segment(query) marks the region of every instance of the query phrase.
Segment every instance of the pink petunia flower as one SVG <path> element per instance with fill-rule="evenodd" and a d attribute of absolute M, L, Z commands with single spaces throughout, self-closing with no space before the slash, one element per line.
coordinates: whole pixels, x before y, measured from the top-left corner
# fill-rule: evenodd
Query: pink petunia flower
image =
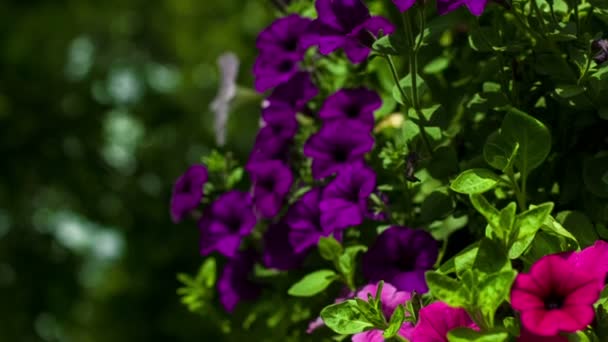
<path fill-rule="evenodd" d="M 398 291 L 395 287 L 388 283 L 384 283 L 380 296 L 380 298 L 382 305 L 382 311 L 388 322 L 394 311 L 400 304 L 404 304 L 411 299 L 411 293 L 403 291 Z M 383 330 L 373 329 L 352 336 L 352 342 L 384 342 Z M 379 285 L 370 284 L 365 286 L 357 293 L 357 297 L 366 300 L 368 299 L 368 294 L 375 297 Z M 398 335 L 409 339 L 413 327 L 411 323 L 405 322 L 399 330 Z"/>
<path fill-rule="evenodd" d="M 448 332 L 456 328 L 463 327 L 478 330 L 477 326 L 471 319 L 465 310 L 461 308 L 453 308 L 442 302 L 434 302 L 420 310 L 420 317 L 419 321 L 411 333 L 409 340 L 412 342 L 448 342 L 447 336 Z"/>
<path fill-rule="evenodd" d="M 579 252 L 575 252 L 570 254 L 566 254 L 567 260 L 573 268 L 583 273 L 592 274 L 596 277 L 600 286 L 603 287 L 605 283 L 606 277 L 608 274 L 608 242 L 598 240 L 595 244 L 584 249 Z"/>
<path fill-rule="evenodd" d="M 549 255 L 538 260 L 531 268 L 529 274 L 519 274 L 511 290 L 511 303 L 513 308 L 521 313 L 521 320 L 524 328 L 537 335 L 544 336 L 554 336 L 561 332 L 570 333 L 583 329 L 593 321 L 594 315 L 593 304 L 598 300 L 602 287 L 595 272 L 586 272 L 574 267 L 572 262 L 559 255 Z"/>

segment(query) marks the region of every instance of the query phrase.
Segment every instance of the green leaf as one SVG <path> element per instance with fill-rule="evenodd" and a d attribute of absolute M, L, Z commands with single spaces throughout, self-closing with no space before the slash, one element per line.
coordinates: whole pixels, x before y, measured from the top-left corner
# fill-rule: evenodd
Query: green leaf
<path fill-rule="evenodd" d="M 473 206 L 487 221 L 494 229 L 500 229 L 500 212 L 492 205 L 487 201 L 483 195 L 479 194 L 475 194 L 468 196 Z"/>
<path fill-rule="evenodd" d="M 517 258 L 523 253 L 533 240 L 534 236 L 538 230 L 543 224 L 552 211 L 554 205 L 550 202 L 548 202 L 532 208 L 520 214 L 516 217 L 515 225 L 516 229 L 514 232 L 517 235 L 512 239 L 513 243 L 509 251 L 509 257 L 513 259 Z"/>
<path fill-rule="evenodd" d="M 556 91 L 557 95 L 563 98 L 570 98 L 581 94 L 585 92 L 585 88 L 581 86 L 577 85 L 564 85 L 556 87 L 555 91 Z"/>
<path fill-rule="evenodd" d="M 341 244 L 333 237 L 329 236 L 330 237 L 320 237 L 318 244 L 319 253 L 325 260 L 332 261 L 338 260 L 343 253 L 344 252 Z"/>
<path fill-rule="evenodd" d="M 478 241 L 468 246 L 453 257 L 451 258 L 438 268 L 438 272 L 445 274 L 455 272 L 460 275 L 465 269 L 472 267 L 479 249 L 479 241 Z"/>
<path fill-rule="evenodd" d="M 512 108 L 507 113 L 503 121 L 501 128 L 500 133 L 506 140 L 514 145 L 518 143 L 519 149 L 515 161 L 515 165 L 522 174 L 527 175 L 532 170 L 539 166 L 545 160 L 549 153 L 551 148 L 551 136 L 549 131 L 544 124 L 531 116 L 519 110 Z"/>
<path fill-rule="evenodd" d="M 405 94 L 409 103 L 412 103 L 412 78 L 411 74 L 407 74 L 403 79 L 401 79 L 399 83 Z M 421 98 L 428 89 L 426 83 L 423 78 L 418 74 L 416 80 L 416 85 L 418 96 Z M 405 104 L 401 96 L 401 93 L 396 85 L 392 89 L 393 98 L 400 104 Z"/>
<path fill-rule="evenodd" d="M 384 330 L 383 336 L 385 339 L 389 339 L 395 336 L 398 332 L 402 325 L 405 320 L 405 309 L 404 305 L 400 304 L 394 311 L 391 317 L 389 322 L 389 326 Z"/>
<path fill-rule="evenodd" d="M 447 216 L 454 208 L 454 204 L 451 197 L 448 195 L 447 190 L 439 190 L 433 192 L 427 196 L 421 206 L 420 211 L 420 220 L 423 222 L 429 222 L 441 219 Z"/>
<path fill-rule="evenodd" d="M 215 284 L 217 275 L 216 276 L 217 268 L 215 258 L 210 257 L 206 259 L 199 270 L 198 275 L 197 273 L 196 281 L 201 284 L 208 288 L 212 288 Z"/>
<path fill-rule="evenodd" d="M 574 243 L 577 247 L 578 245 L 577 238 L 572 234 L 554 218 L 550 214 L 541 227 L 541 229 L 550 234 L 562 238 L 567 239 Z M 591 231 L 594 235 L 595 239 L 589 244 L 593 244 L 597 240 L 597 236 L 594 229 L 591 224 Z M 590 227 L 584 227 L 587 229 Z"/>
<path fill-rule="evenodd" d="M 359 309 L 355 300 L 348 300 L 343 302 L 331 305 L 326 307 L 321 311 L 320 316 L 326 325 L 335 332 L 339 334 L 349 335 L 362 332 L 369 328 L 373 327 L 373 325 L 365 319 Z"/>
<path fill-rule="evenodd" d="M 507 254 L 503 247 L 497 243 L 484 237 L 480 242 L 479 248 L 473 266 L 473 268 L 487 274 L 493 274 L 500 271 L 511 270 L 511 263 L 507 256 Z"/>
<path fill-rule="evenodd" d="M 497 131 L 491 134 L 488 138 L 483 149 L 483 154 L 484 158 L 489 165 L 504 172 L 512 166 L 519 150 L 519 144 L 509 141 Z"/>
<path fill-rule="evenodd" d="M 554 204 L 551 202 L 547 202 L 530 208 L 530 209 L 517 215 L 516 219 L 515 224 L 518 228 L 518 237 L 524 236 L 532 234 L 538 230 L 546 220 L 550 214 L 553 208 Z"/>
<path fill-rule="evenodd" d="M 405 37 L 398 32 L 387 36 L 387 35 L 384 36 L 375 41 L 372 46 L 373 50 L 382 54 L 392 55 L 399 56 L 406 52 L 406 44 Z"/>
<path fill-rule="evenodd" d="M 226 186 L 228 189 L 232 189 L 236 184 L 240 182 L 243 177 L 244 171 L 243 167 L 238 167 L 230 172 L 226 180 Z"/>
<path fill-rule="evenodd" d="M 507 206 L 500 211 L 499 218 L 499 231 L 500 235 L 498 235 L 504 239 L 508 237 L 513 230 L 516 216 L 516 202 L 510 202 Z"/>
<path fill-rule="evenodd" d="M 508 332 L 496 331 L 488 331 L 480 332 L 467 328 L 457 328 L 448 332 L 448 341 L 451 342 L 504 342 L 508 340 L 509 336 Z"/>
<path fill-rule="evenodd" d="M 327 288 L 333 281 L 337 279 L 336 273 L 332 270 L 320 270 L 307 275 L 300 280 L 289 288 L 288 293 L 290 296 L 307 297 L 313 296 Z"/>
<path fill-rule="evenodd" d="M 513 270 L 508 270 L 489 275 L 479 283 L 479 291 L 477 297 L 477 303 L 484 316 L 491 326 L 493 325 L 494 315 L 499 306 L 508 298 L 512 284 L 515 279 L 517 272 Z"/>
<path fill-rule="evenodd" d="M 486 169 L 476 168 L 478 169 L 470 169 L 463 172 L 450 184 L 450 188 L 458 193 L 467 194 L 477 194 L 485 192 L 495 187 L 498 183 L 500 179 L 494 172 Z"/>
<path fill-rule="evenodd" d="M 467 289 L 462 286 L 458 281 L 446 275 L 444 275 L 434 271 L 427 271 L 425 276 L 430 293 L 436 298 L 453 307 L 464 307 L 468 302 L 468 294 Z"/>
<path fill-rule="evenodd" d="M 512 335 L 515 336 L 519 336 L 520 333 L 519 320 L 517 320 L 513 317 L 509 316 L 510 317 L 505 317 L 503 320 L 503 325 L 506 330 Z"/>
<path fill-rule="evenodd" d="M 450 59 L 446 57 L 442 56 L 441 56 L 432 60 L 427 64 L 423 67 L 423 72 L 427 74 L 438 74 L 449 67 L 450 61 Z"/>
<path fill-rule="evenodd" d="M 341 255 L 338 261 L 339 270 L 346 275 L 351 275 L 355 272 L 356 258 L 359 253 L 367 251 L 367 247 L 362 245 L 356 245 L 354 246 L 350 246 L 345 249 L 343 255 Z"/>
<path fill-rule="evenodd" d="M 608 154 L 601 154 L 591 158 L 589 158 L 584 161 L 583 172 L 583 179 L 585 186 L 588 191 L 601 198 L 608 198 L 608 184 L 603 180 L 606 175 L 608 160 Z"/>
<path fill-rule="evenodd" d="M 558 213 L 556 218 L 559 223 L 573 235 L 576 237 L 576 240 L 582 248 L 592 245 L 599 239 L 599 237 L 591 221 L 584 213 L 577 211 L 565 211 Z"/>

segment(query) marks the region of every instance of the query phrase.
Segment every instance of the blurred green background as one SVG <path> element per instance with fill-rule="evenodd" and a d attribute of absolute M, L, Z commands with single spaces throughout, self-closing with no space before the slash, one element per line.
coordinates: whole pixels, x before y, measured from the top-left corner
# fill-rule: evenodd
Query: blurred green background
<path fill-rule="evenodd" d="M 190 341 L 219 338 L 206 320 L 187 311 L 176 294 L 178 272 L 194 273 L 202 262 L 198 252 L 198 229 L 191 223 L 172 225 L 167 209 L 173 180 L 214 146 L 212 115 L 208 108 L 218 88 L 217 56 L 226 51 L 234 51 L 242 61 L 238 83 L 250 86 L 256 34 L 273 19 L 272 1 L 260 0 L 159 0 L 155 1 L 129 0 L 84 1 L 78 0 L 5 0 L 0 3 L 0 283 L 0 341 L 20 342 L 39 341 Z M 233 113 L 231 127 L 238 120 L 238 129 L 229 129 L 229 149 L 244 159 L 257 128 L 259 102 L 253 100 Z"/>

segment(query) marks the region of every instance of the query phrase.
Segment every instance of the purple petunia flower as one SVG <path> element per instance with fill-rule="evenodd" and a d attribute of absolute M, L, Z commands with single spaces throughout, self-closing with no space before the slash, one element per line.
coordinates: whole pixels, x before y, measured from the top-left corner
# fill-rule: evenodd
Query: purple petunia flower
<path fill-rule="evenodd" d="M 309 73 L 303 72 L 299 72 L 292 77 L 289 81 L 276 87 L 272 93 L 267 99 L 266 105 L 262 112 L 262 116 L 265 122 L 270 123 L 276 123 L 285 120 L 293 120 L 296 114 L 304 109 L 307 103 L 318 94 L 318 90 L 311 80 Z"/>
<path fill-rule="evenodd" d="M 201 247 L 200 251 L 202 255 L 206 255 L 216 251 L 231 259 L 236 256 L 242 238 L 250 234 L 256 224 L 256 220 L 251 203 L 251 198 L 249 194 L 234 190 L 225 193 L 216 199 L 206 211 L 199 222 L 199 226 L 201 233 Z"/>
<path fill-rule="evenodd" d="M 376 241 L 362 257 L 362 270 L 365 278 L 372 282 L 382 280 L 389 282 L 402 291 L 415 291 L 419 293 L 426 293 L 428 289 L 424 276 L 425 272 L 433 267 L 438 255 L 438 248 L 437 243 L 430 234 L 422 230 L 418 230 L 397 226 L 392 226 L 379 235 Z"/>
<path fill-rule="evenodd" d="M 259 296 L 261 290 L 259 286 L 251 281 L 250 278 L 256 259 L 256 255 L 251 252 L 243 252 L 238 254 L 225 265 L 222 273 L 218 280 L 217 286 L 220 302 L 227 312 L 232 312 L 240 301 L 245 300 L 252 300 Z"/>
<path fill-rule="evenodd" d="M 259 34 L 256 43 L 256 45 L 261 55 L 275 56 L 280 55 L 288 57 L 294 60 L 302 60 L 308 46 L 303 43 L 302 38 L 307 32 L 309 26 L 312 21 L 310 19 L 301 17 L 295 13 L 286 17 L 280 18 L 276 20 Z"/>
<path fill-rule="evenodd" d="M 368 213 L 367 201 L 370 194 L 374 191 L 376 184 L 376 175 L 373 170 L 361 163 L 357 163 L 347 167 L 330 183 L 326 187 L 323 192 L 320 204 L 321 218 L 321 224 L 325 232 L 343 229 L 361 224 Z"/>
<path fill-rule="evenodd" d="M 386 320 L 389 321 L 396 308 L 400 305 L 404 305 L 411 299 L 411 295 L 409 292 L 399 291 L 389 283 L 384 283 L 380 295 L 381 307 Z M 373 329 L 358 333 L 352 336 L 352 342 L 381 342 L 386 340 L 383 337 L 383 331 L 379 329 Z M 357 297 L 363 300 L 367 301 L 369 295 L 375 297 L 379 286 L 371 284 L 365 286 L 357 293 Z M 411 322 L 404 322 L 398 331 L 398 335 L 409 340 L 413 326 Z"/>
<path fill-rule="evenodd" d="M 256 210 L 265 218 L 269 219 L 275 217 L 281 209 L 284 200 L 290 189 L 293 182 L 293 176 L 289 167 L 277 160 L 265 161 L 267 162 L 251 163 L 246 167 L 251 177 L 253 185 L 253 199 Z"/>
<path fill-rule="evenodd" d="M 413 6 L 416 1 L 417 0 L 392 0 L 394 4 L 398 7 L 399 11 L 404 12 Z"/>
<path fill-rule="evenodd" d="M 365 154 L 373 148 L 374 140 L 370 133 L 369 128 L 359 122 L 351 121 L 334 121 L 323 125 L 317 133 L 311 136 L 304 145 L 304 155 L 313 159 L 312 166 L 312 173 L 314 178 L 318 179 L 326 177 L 338 172 L 346 166 L 355 162 L 359 162 L 363 160 Z"/>
<path fill-rule="evenodd" d="M 319 112 L 319 116 L 325 122 L 329 122 L 339 120 L 357 121 L 366 126 L 371 131 L 374 125 L 374 111 L 382 106 L 382 101 L 379 95 L 373 91 L 363 88 L 357 88 L 355 89 L 342 89 L 327 98 L 324 103 Z"/>
<path fill-rule="evenodd" d="M 592 47 L 597 53 L 591 58 L 597 63 L 595 64 L 599 65 L 607 61 L 608 61 L 608 39 L 600 39 L 593 41 L 592 46 Z"/>
<path fill-rule="evenodd" d="M 299 71 L 299 61 L 293 59 L 289 56 L 285 55 L 261 55 L 256 60 L 253 70 L 255 81 L 255 87 L 258 92 L 263 92 L 274 87 L 286 82 Z"/>
<path fill-rule="evenodd" d="M 310 24 L 310 34 L 306 40 L 308 44 L 319 46 L 319 50 L 322 54 L 326 55 L 338 49 L 342 48 L 352 63 L 360 63 L 367 58 L 371 50 L 371 45 L 379 34 L 391 34 L 394 30 L 394 26 L 385 18 L 377 16 L 372 17 L 364 3 L 360 0 L 317 0 L 315 4 L 319 17 Z"/>
<path fill-rule="evenodd" d="M 487 4 L 488 0 L 437 0 L 437 6 L 438 14 L 442 15 L 446 14 L 455 10 L 462 5 L 466 6 L 471 13 L 476 16 L 480 16 L 483 12 Z"/>
<path fill-rule="evenodd" d="M 292 117 L 291 120 L 287 119 L 276 122 L 272 124 L 265 124 L 258 133 L 248 162 L 248 165 L 252 163 L 273 160 L 279 160 L 286 161 L 288 157 L 290 146 L 297 129 L 297 121 Z"/>
<path fill-rule="evenodd" d="M 173 188 L 173 191 L 171 199 L 170 210 L 173 222 L 176 223 L 180 222 L 186 214 L 197 208 L 203 196 L 203 187 L 208 179 L 208 173 L 207 168 L 203 165 L 193 165 L 181 176 L 177 180 Z"/>
<path fill-rule="evenodd" d="M 286 215 L 285 220 L 290 229 L 289 234 L 289 243 L 296 253 L 303 252 L 317 245 L 320 238 L 332 234 L 333 230 L 324 230 L 321 225 L 321 217 L 320 204 L 322 192 L 322 188 L 314 188 L 305 194 L 294 204 L 290 208 Z M 334 237 L 341 241 L 341 234 L 334 232 Z"/>
<path fill-rule="evenodd" d="M 297 251 L 292 248 L 289 242 L 289 237 L 290 229 L 285 222 L 281 221 L 279 223 L 271 224 L 264 235 L 264 243 L 263 262 L 266 267 L 281 270 L 288 270 L 296 268 L 300 265 L 306 255 L 305 251 Z"/>

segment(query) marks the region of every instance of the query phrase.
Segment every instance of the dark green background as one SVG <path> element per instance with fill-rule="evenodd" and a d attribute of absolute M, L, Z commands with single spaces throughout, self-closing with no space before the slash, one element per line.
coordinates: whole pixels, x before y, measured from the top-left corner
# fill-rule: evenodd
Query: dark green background
<path fill-rule="evenodd" d="M 18 342 L 41 341 L 180 341 L 213 340 L 214 328 L 205 325 L 207 321 L 187 311 L 176 294 L 178 272 L 194 273 L 200 264 L 197 229 L 191 222 L 173 226 L 167 210 L 173 180 L 214 145 L 209 106 L 219 85 L 216 59 L 223 51 L 233 51 L 243 60 L 238 83 L 249 86 L 257 32 L 272 20 L 271 1 L 215 0 L 123 0 L 89 1 L 73 0 L 33 1 L 7 0 L 0 2 L 0 244 L 0 341 Z M 259 115 L 256 101 L 250 101 L 232 114 L 239 127 L 229 131 L 230 148 L 243 158 L 252 141 Z"/>

